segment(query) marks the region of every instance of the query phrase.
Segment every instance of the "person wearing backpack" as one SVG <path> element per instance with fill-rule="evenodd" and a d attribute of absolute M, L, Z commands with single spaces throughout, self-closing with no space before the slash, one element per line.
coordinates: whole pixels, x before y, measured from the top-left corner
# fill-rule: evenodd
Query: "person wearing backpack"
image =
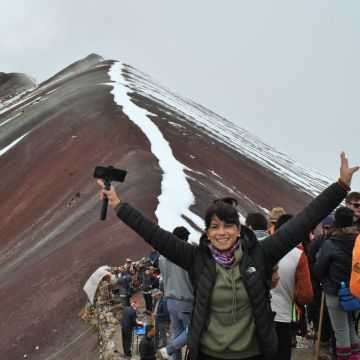
<path fill-rule="evenodd" d="M 321 225 L 322 231 L 310 245 L 308 250 L 307 257 L 310 270 L 311 279 L 314 295 L 312 303 L 307 306 L 309 321 L 313 323 L 313 327 L 317 335 L 319 328 L 320 313 L 323 294 L 323 288 L 321 282 L 317 280 L 313 272 L 313 268 L 316 262 L 317 255 L 326 239 L 325 238 L 328 231 L 333 224 L 334 220 L 334 215 L 330 214 L 322 221 Z M 320 328 L 321 333 L 320 336 L 320 350 L 319 357 L 333 356 L 331 357 L 336 360 L 336 342 L 334 334 L 328 312 L 327 307 L 323 306 L 323 314 L 322 325 Z"/>
<path fill-rule="evenodd" d="M 325 241 L 319 252 L 314 268 L 314 274 L 322 283 L 329 315 L 335 335 L 336 341 L 336 351 L 338 360 L 360 360 L 359 353 L 359 340 L 355 331 L 355 319 L 358 312 L 345 312 L 340 305 L 338 293 L 340 288 L 349 284 L 351 271 L 352 256 L 355 240 L 358 235 L 358 230 L 356 226 L 353 226 L 353 219 L 354 211 L 346 207 L 341 207 L 335 210 L 333 227 L 328 230 Z"/>
<path fill-rule="evenodd" d="M 350 168 L 344 153 L 341 153 L 340 179 L 326 189 L 276 232 L 260 242 L 251 230 L 245 226 L 240 225 L 239 213 L 233 205 L 220 199 L 209 206 L 205 214 L 205 230 L 198 246 L 180 240 L 177 236 L 155 224 L 127 202 L 122 202 L 117 195 L 113 186 L 107 191 L 103 182 L 99 180 L 101 200 L 107 196 L 109 205 L 114 208 L 118 217 L 161 254 L 188 272 L 194 288 L 194 303 L 188 333 L 188 342 L 189 358 L 193 360 L 225 359 L 268 360 L 273 359 L 277 351 L 277 339 L 269 297 L 270 281 L 274 265 L 300 242 L 307 239 L 309 232 L 343 200 L 349 190 L 353 172 L 360 170 L 358 166 Z M 165 354 L 162 359 L 170 358 Z"/>

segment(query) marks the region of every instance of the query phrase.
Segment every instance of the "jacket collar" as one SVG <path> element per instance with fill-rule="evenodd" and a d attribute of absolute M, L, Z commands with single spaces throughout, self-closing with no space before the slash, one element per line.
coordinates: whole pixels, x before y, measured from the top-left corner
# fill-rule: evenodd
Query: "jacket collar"
<path fill-rule="evenodd" d="M 243 247 L 245 247 L 249 249 L 253 247 L 258 241 L 256 236 L 253 231 L 249 228 L 243 225 L 241 227 L 241 238 Z"/>

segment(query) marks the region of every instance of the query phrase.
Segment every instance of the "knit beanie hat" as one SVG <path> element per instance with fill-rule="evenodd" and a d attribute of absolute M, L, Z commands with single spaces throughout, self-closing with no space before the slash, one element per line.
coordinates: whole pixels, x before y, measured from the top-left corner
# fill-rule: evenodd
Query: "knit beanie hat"
<path fill-rule="evenodd" d="M 340 207 L 335 211 L 335 215 L 334 226 L 340 228 L 348 227 L 353 225 L 353 220 L 354 212 L 352 209 L 345 207 Z"/>
<path fill-rule="evenodd" d="M 279 218 L 281 216 L 285 214 L 285 212 L 283 208 L 281 207 L 274 207 L 271 211 L 269 215 L 269 218 L 271 222 L 276 222 Z"/>

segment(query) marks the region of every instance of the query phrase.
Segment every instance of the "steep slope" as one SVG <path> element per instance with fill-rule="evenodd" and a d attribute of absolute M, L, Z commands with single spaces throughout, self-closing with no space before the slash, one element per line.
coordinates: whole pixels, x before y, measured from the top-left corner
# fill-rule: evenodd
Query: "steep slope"
<path fill-rule="evenodd" d="M 0 103 L 0 164 L 2 171 L 0 182 L 1 209 L 0 242 L 0 293 L 1 315 L 0 350 L 5 359 L 22 358 L 25 353 L 32 359 L 45 359 L 70 343 L 88 329 L 77 315 L 86 301 L 82 288 L 91 273 L 100 265 L 120 265 L 128 255 L 137 258 L 147 254 L 149 249 L 137 236 L 119 222 L 110 211 L 106 222 L 99 221 L 100 204 L 96 185 L 91 173 L 98 163 L 127 169 L 128 175 L 124 184 L 117 185 L 123 198 L 130 201 L 151 218 L 170 230 L 179 223 L 190 227 L 192 239 L 197 240 L 203 225 L 201 217 L 209 203 L 216 197 L 233 196 L 240 200 L 239 212 L 245 214 L 249 211 L 265 211 L 276 205 L 282 205 L 290 212 L 295 212 L 329 181 L 321 175 L 298 165 L 252 135 L 206 109 L 160 86 L 146 75 L 127 65 L 103 59 L 94 54 L 72 65 L 39 86 L 23 88 L 21 94 L 5 96 L 12 88 L 0 89 L 5 94 Z M 93 359 L 98 357 L 96 331 L 68 348 L 58 358 Z"/>
<path fill-rule="evenodd" d="M 14 98 L 25 91 L 34 88 L 36 84 L 35 80 L 24 74 L 12 73 L 8 74 L 0 72 L 0 100 L 3 104 L 7 101 Z"/>

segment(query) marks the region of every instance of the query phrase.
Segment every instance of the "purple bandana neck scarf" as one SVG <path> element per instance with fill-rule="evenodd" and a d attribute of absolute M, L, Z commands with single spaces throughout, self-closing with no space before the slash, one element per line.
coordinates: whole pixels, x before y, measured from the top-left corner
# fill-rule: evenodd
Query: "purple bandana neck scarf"
<path fill-rule="evenodd" d="M 211 242 L 208 244 L 209 248 L 214 259 L 217 263 L 223 267 L 227 267 L 231 266 L 234 262 L 235 258 L 235 252 L 239 247 L 240 243 L 240 239 L 238 239 L 234 245 L 229 249 L 225 251 L 221 251 L 215 248 L 211 243 Z"/>

